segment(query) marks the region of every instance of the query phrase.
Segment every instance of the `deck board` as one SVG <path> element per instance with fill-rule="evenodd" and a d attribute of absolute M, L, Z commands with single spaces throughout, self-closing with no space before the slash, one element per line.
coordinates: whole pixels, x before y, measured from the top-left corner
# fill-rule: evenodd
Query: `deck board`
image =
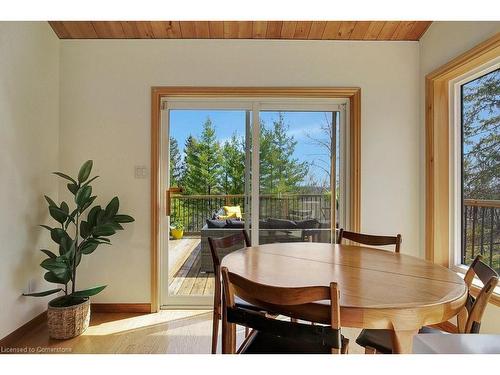
<path fill-rule="evenodd" d="M 172 279 L 189 257 L 197 245 L 198 247 L 200 243 L 200 237 L 190 238 L 189 237 L 178 240 L 173 240 L 169 241 L 169 260 L 168 273 L 169 279 Z"/>
<path fill-rule="evenodd" d="M 200 271 L 201 259 L 201 244 L 198 242 L 196 246 L 193 247 L 183 263 L 177 271 L 169 279 L 169 294 L 177 296 L 182 295 L 200 296 L 202 295 L 209 296 L 213 294 L 214 286 L 214 280 L 213 273 L 205 273 Z M 186 246 L 183 244 L 178 244 L 181 246 Z M 189 241 L 193 239 L 185 239 Z"/>
<path fill-rule="evenodd" d="M 196 278 L 197 274 L 199 273 L 199 269 L 200 265 L 199 264 L 200 260 L 198 255 L 197 254 L 194 260 L 194 261 L 182 283 L 179 289 L 177 294 L 180 295 L 192 295 L 191 291 L 193 288 Z"/>

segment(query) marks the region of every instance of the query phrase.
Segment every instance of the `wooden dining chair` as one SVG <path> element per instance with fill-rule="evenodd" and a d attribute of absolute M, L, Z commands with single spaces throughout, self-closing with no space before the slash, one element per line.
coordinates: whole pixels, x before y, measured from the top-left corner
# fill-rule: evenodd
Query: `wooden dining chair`
<path fill-rule="evenodd" d="M 221 273 L 220 269 L 221 261 L 219 254 L 223 250 L 234 246 L 240 244 L 244 247 L 250 247 L 250 242 L 249 237 L 245 229 L 241 231 L 231 235 L 220 238 L 216 238 L 208 237 L 208 240 L 214 267 L 214 276 L 215 280 L 213 321 L 212 340 L 212 354 L 215 354 L 217 349 L 219 321 L 222 317 L 221 310 Z"/>
<path fill-rule="evenodd" d="M 342 228 L 339 231 L 338 239 L 337 243 L 341 244 L 344 238 L 345 239 L 358 243 L 371 246 L 376 246 L 395 245 L 395 252 L 399 254 L 402 240 L 400 233 L 395 236 L 384 236 L 363 234 L 354 232 L 346 231 Z"/>
<path fill-rule="evenodd" d="M 480 260 L 482 255 L 478 255 L 474 260 L 465 275 L 464 280 L 469 290 L 465 306 L 457 316 L 457 333 L 479 333 L 482 317 L 489 300 L 495 289 L 498 284 L 499 276 L 496 271 Z M 392 347 L 392 330 L 363 330 L 355 342 L 368 349 L 365 353 L 382 353 L 389 354 L 393 352 Z M 471 293 L 472 282 L 475 276 L 484 284 L 475 298 Z M 441 330 L 425 326 L 418 333 L 445 333 Z"/>
<path fill-rule="evenodd" d="M 400 252 L 400 247 L 402 240 L 400 233 L 395 236 L 387 236 L 371 235 L 347 231 L 342 228 L 339 230 L 338 241 L 336 241 L 340 244 L 346 239 L 360 244 L 372 246 L 381 246 L 394 245 L 396 254 Z M 384 332 L 380 333 L 380 331 L 384 331 L 386 330 L 366 329 L 361 332 L 356 341 L 359 345 L 359 342 L 365 343 L 367 338 L 376 337 L 385 334 Z M 360 345 L 365 347 L 365 353 L 368 354 L 374 353 L 376 350 L 369 345 Z M 391 336 L 389 336 L 390 340 Z"/>
<path fill-rule="evenodd" d="M 296 287 L 292 288 L 278 287 L 256 283 L 229 271 L 225 266 L 221 271 L 223 280 L 224 296 L 223 326 L 226 333 L 223 338 L 223 354 L 292 354 L 347 353 L 348 340 L 341 335 L 340 312 L 340 293 L 336 283 L 332 282 L 329 287 L 323 286 Z M 290 311 L 289 317 L 293 317 L 293 307 L 306 305 L 319 301 L 329 301 L 329 306 L 321 306 L 328 309 L 329 315 L 329 325 L 313 325 L 276 319 L 244 308 L 236 303 L 236 296 L 250 303 L 257 304 L 271 312 L 279 310 L 282 316 L 284 311 Z M 252 329 L 251 333 L 237 350 L 235 324 L 243 325 Z"/>

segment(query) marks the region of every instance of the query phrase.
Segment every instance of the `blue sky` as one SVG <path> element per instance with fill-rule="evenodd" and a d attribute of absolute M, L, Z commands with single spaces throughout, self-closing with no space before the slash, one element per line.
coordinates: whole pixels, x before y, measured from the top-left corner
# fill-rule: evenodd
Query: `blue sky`
<path fill-rule="evenodd" d="M 238 137 L 244 137 L 245 133 L 245 111 L 227 110 L 170 110 L 170 136 L 174 137 L 178 142 L 181 153 L 183 152 L 184 145 L 187 138 L 190 134 L 197 137 L 201 135 L 203 124 L 209 116 L 215 127 L 218 140 L 223 142 L 231 137 L 235 132 Z M 326 160 L 326 150 L 322 150 L 309 139 L 307 137 L 308 134 L 314 137 L 324 138 L 327 136 L 321 131 L 321 126 L 326 123 L 325 114 L 331 118 L 331 113 L 319 112 L 284 112 L 285 122 L 289 127 L 289 134 L 293 135 L 296 141 L 298 142 L 293 156 L 301 161 L 306 161 L 311 162 L 315 159 L 321 158 Z M 278 118 L 278 112 L 261 112 L 261 119 L 270 127 L 273 121 Z M 318 168 L 312 168 L 311 172 L 319 179 L 325 178 L 325 173 Z"/>

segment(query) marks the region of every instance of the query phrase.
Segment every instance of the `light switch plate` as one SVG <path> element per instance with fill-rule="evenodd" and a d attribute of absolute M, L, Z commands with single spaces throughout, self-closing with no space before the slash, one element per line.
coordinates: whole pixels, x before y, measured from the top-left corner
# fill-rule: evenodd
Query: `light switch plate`
<path fill-rule="evenodd" d="M 135 178 L 138 179 L 144 179 L 148 177 L 148 168 L 145 166 L 135 166 Z"/>

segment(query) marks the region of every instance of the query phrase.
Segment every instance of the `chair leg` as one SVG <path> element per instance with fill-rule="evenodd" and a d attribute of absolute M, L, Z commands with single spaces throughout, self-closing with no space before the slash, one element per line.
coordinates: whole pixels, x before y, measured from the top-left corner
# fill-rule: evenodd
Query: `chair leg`
<path fill-rule="evenodd" d="M 377 353 L 376 349 L 372 348 L 373 347 L 366 346 L 365 349 L 365 354 L 375 354 Z"/>
<path fill-rule="evenodd" d="M 228 323 L 228 334 L 229 332 L 228 339 L 228 354 L 235 354 L 236 352 L 236 324 L 232 323 Z"/>
<path fill-rule="evenodd" d="M 215 289 L 214 297 L 213 310 L 213 319 L 212 342 L 212 354 L 216 354 L 217 350 L 218 337 L 219 325 L 219 320 L 221 320 L 221 294 L 220 283 Z"/>
<path fill-rule="evenodd" d="M 218 338 L 219 318 L 217 311 L 214 309 L 213 317 L 213 321 L 212 340 L 212 354 L 216 354 L 217 348 Z"/>
<path fill-rule="evenodd" d="M 341 354 L 348 354 L 349 348 L 349 339 L 345 338 L 344 337 L 342 341 Z"/>
<path fill-rule="evenodd" d="M 221 323 L 222 343 L 222 349 L 221 347 L 222 354 L 226 354 L 229 353 L 229 345 L 230 343 L 228 338 L 229 336 L 229 332 L 226 311 L 225 303 L 223 299 L 222 304 L 222 312 L 221 317 L 222 325 Z"/>
<path fill-rule="evenodd" d="M 219 325 L 219 320 L 223 321 L 222 314 L 222 288 L 221 281 L 220 268 L 216 267 L 214 275 L 215 281 L 214 279 L 215 287 L 214 293 L 213 312 L 213 320 L 212 343 L 212 354 L 216 354 L 217 350 L 218 337 Z"/>

